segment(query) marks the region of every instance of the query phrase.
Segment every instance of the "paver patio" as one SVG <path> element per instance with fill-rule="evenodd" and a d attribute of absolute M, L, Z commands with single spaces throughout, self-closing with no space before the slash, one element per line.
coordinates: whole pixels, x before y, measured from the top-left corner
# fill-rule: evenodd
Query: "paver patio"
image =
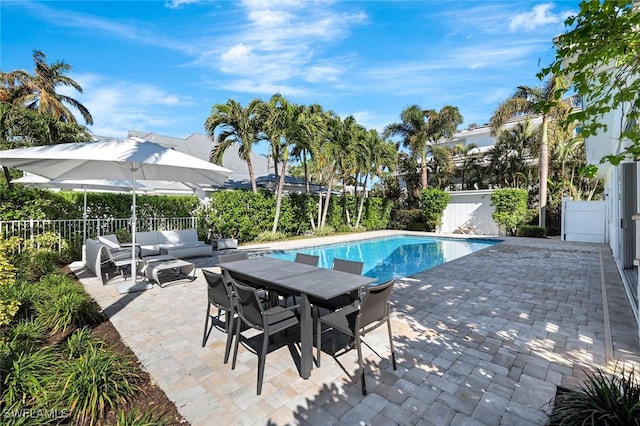
<path fill-rule="evenodd" d="M 558 386 L 573 386 L 584 377 L 583 369 L 597 367 L 618 360 L 640 366 L 640 349 L 636 324 L 608 246 L 601 244 L 569 243 L 551 239 L 505 238 L 502 243 L 399 281 L 392 294 L 392 324 L 399 370 L 392 370 L 384 326 L 364 338 L 372 347 L 365 347 L 368 395 L 363 397 L 357 380 L 357 355 L 353 350 L 335 359 L 325 353 L 321 368 L 314 368 L 308 381 L 298 377 L 299 355 L 297 346 L 284 344 L 267 356 L 262 396 L 255 395 L 257 356 L 241 346 L 235 371 L 223 363 L 226 334 L 214 328 L 204 349 L 201 345 L 206 305 L 206 283 L 199 268 L 196 281 L 124 295 L 113 284 L 105 286 L 78 265 L 75 270 L 88 292 L 93 296 L 149 373 L 191 425 L 229 424 L 252 425 L 328 425 L 332 424 L 415 425 L 545 425 Z M 240 247 L 255 252 L 278 248 L 284 249 L 354 238 L 354 235 Z M 216 257 L 193 259 L 198 267 L 213 268 L 216 262 Z M 360 238 L 398 233 L 391 230 L 361 234 Z"/>

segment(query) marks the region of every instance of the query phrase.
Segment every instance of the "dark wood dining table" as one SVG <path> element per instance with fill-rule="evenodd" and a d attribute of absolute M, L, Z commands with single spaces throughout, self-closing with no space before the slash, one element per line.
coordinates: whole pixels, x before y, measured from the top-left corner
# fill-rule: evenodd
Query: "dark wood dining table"
<path fill-rule="evenodd" d="M 274 258 L 266 256 L 222 263 L 219 266 L 240 280 L 250 282 L 278 292 L 300 296 L 301 371 L 300 376 L 306 379 L 310 377 L 313 361 L 313 321 L 309 296 L 327 300 L 363 287 L 376 281 L 375 278 L 338 271 Z"/>

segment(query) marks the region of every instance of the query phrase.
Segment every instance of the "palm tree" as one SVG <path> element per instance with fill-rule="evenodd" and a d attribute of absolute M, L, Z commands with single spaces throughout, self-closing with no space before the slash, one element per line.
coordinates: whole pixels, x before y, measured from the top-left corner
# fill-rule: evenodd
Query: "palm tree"
<path fill-rule="evenodd" d="M 377 131 L 372 129 L 366 132 L 359 141 L 357 160 L 359 169 L 364 178 L 361 184 L 362 188 L 355 228 L 359 226 L 366 196 L 366 189 L 369 177 L 373 180 L 373 176 L 381 176 L 385 169 L 389 171 L 394 171 L 397 163 L 397 145 L 391 141 L 386 141 L 380 137 Z"/>
<path fill-rule="evenodd" d="M 35 63 L 34 76 L 23 70 L 16 70 L 9 72 L 0 72 L 0 148 L 8 149 L 21 145 L 45 145 L 90 140 L 87 128 L 79 124 L 67 105 L 79 110 L 87 125 L 93 124 L 93 120 L 87 108 L 71 97 L 55 93 L 58 86 L 67 86 L 82 92 L 82 86 L 66 75 L 73 67 L 61 61 L 49 65 L 45 63 L 46 57 L 41 51 L 34 51 L 33 57 Z M 2 167 L 9 189 L 13 189 L 8 168 Z"/>
<path fill-rule="evenodd" d="M 497 185 L 502 186 L 516 188 L 527 188 L 530 180 L 529 172 L 532 159 L 538 155 L 537 149 L 539 146 L 540 132 L 534 128 L 529 119 L 519 123 L 512 128 L 500 131 L 495 144 L 486 155 L 489 160 L 489 168 Z"/>
<path fill-rule="evenodd" d="M 429 147 L 453 136 L 458 125 L 462 123 L 463 118 L 457 107 L 449 106 L 444 106 L 439 112 L 433 109 L 424 110 L 417 105 L 411 105 L 403 110 L 401 114 L 401 122 L 388 125 L 383 132 L 383 137 L 400 136 L 405 147 L 409 148 L 413 157 L 419 159 L 421 171 L 421 184 L 423 189 L 428 188 L 427 152 Z"/>
<path fill-rule="evenodd" d="M 257 110 L 261 107 L 262 101 L 258 99 L 252 100 L 246 108 L 233 99 L 229 99 L 226 104 L 217 104 L 213 106 L 211 113 L 205 123 L 205 128 L 211 140 L 218 142 L 211 154 L 210 161 L 216 164 L 221 164 L 224 153 L 235 144 L 239 144 L 238 154 L 247 164 L 252 190 L 257 194 L 257 185 L 251 157 L 253 147 L 259 140 L 258 135 Z M 217 131 L 219 136 L 214 136 Z"/>
<path fill-rule="evenodd" d="M 57 93 L 56 88 L 60 86 L 71 87 L 81 93 L 83 89 L 76 81 L 65 75 L 72 70 L 72 66 L 62 61 L 57 61 L 51 64 L 46 64 L 46 55 L 37 49 L 33 54 L 34 64 L 34 75 L 27 78 L 22 77 L 20 81 L 25 90 L 13 103 L 44 113 L 48 113 L 58 120 L 71 123 L 78 123 L 75 117 L 67 105 L 79 111 L 87 125 L 93 124 L 93 119 L 87 108 L 74 98 Z"/>
<path fill-rule="evenodd" d="M 542 116 L 539 162 L 539 227 L 545 227 L 546 223 L 547 193 L 547 184 L 549 169 L 549 155 L 548 132 L 549 121 L 553 120 L 560 115 L 564 115 L 570 107 L 569 103 L 555 98 L 555 94 L 558 83 L 556 77 L 552 76 L 542 88 L 533 88 L 526 86 L 520 86 L 512 96 L 499 105 L 491 118 L 490 123 L 492 134 L 496 135 L 508 120 L 525 114 L 538 114 Z"/>
<path fill-rule="evenodd" d="M 305 139 L 309 133 L 309 114 L 306 112 L 307 108 L 301 105 L 291 103 L 280 94 L 274 94 L 266 106 L 264 116 L 264 131 L 268 138 L 272 146 L 274 161 L 278 155 L 281 159 L 281 166 L 279 180 L 277 185 L 275 214 L 272 232 L 277 232 L 284 188 L 287 165 L 291 149 L 295 141 Z"/>

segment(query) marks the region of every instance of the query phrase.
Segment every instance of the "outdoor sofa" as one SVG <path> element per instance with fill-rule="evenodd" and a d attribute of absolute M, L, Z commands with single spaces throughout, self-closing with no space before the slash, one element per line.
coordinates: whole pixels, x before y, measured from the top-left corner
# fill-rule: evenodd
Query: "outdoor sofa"
<path fill-rule="evenodd" d="M 136 246 L 140 248 L 139 256 L 142 257 L 164 254 L 177 258 L 199 257 L 212 255 L 212 246 L 199 240 L 195 229 L 189 229 L 185 230 L 163 231 L 136 232 Z M 114 249 L 122 248 L 114 233 L 97 237 L 98 241 L 109 248 Z"/>

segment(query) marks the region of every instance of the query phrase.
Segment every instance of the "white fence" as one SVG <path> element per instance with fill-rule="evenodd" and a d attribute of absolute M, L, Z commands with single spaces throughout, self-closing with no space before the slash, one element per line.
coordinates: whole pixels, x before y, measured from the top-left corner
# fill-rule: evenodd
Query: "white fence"
<path fill-rule="evenodd" d="M 100 219 L 44 220 L 22 220 L 0 221 L 0 237 L 6 239 L 13 237 L 19 237 L 23 239 L 23 243 L 19 250 L 33 245 L 36 237 L 45 233 L 52 233 L 58 237 L 58 246 L 61 247 L 63 240 L 67 242 L 72 250 L 80 254 L 84 238 L 85 232 L 88 239 L 97 235 L 111 234 L 122 228 L 130 232 L 130 218 L 104 218 Z M 197 229 L 197 217 L 185 217 L 183 218 L 151 218 L 137 219 L 136 231 L 174 230 Z"/>
<path fill-rule="evenodd" d="M 605 201 L 575 201 L 565 198 L 562 202 L 562 210 L 561 233 L 562 240 L 567 241 L 602 243 L 607 242 L 606 224 L 607 226 Z"/>
<path fill-rule="evenodd" d="M 456 191 L 450 192 L 450 201 L 443 213 L 441 226 L 437 229 L 441 233 L 460 233 L 464 230 L 472 230 L 474 234 L 483 235 L 499 235 L 499 230 L 491 215 L 495 208 L 491 204 L 491 195 L 494 190 L 475 190 L 471 191 Z"/>

